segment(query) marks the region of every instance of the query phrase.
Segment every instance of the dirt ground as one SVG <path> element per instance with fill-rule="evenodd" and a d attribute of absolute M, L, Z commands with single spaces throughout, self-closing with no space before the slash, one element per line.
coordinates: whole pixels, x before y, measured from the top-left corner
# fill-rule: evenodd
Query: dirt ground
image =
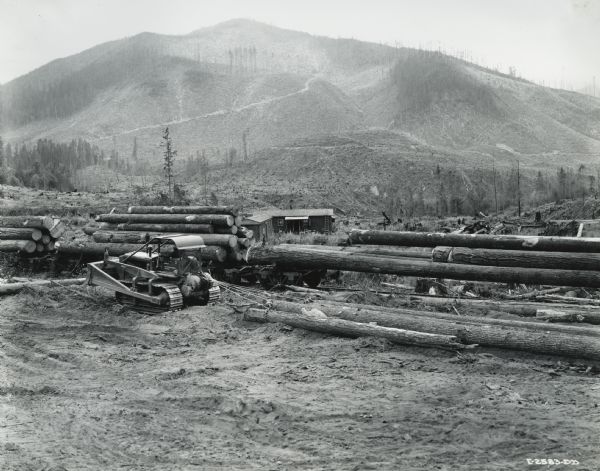
<path fill-rule="evenodd" d="M 486 350 L 461 355 L 443 350 L 402 347 L 371 338 L 349 339 L 318 334 L 274 324 L 247 324 L 227 306 L 202 307 L 150 317 L 119 308 L 102 295 L 94 301 L 58 288 L 45 292 L 27 293 L 0 298 L 0 470 L 148 469 L 153 470 L 210 469 L 487 470 L 557 469 L 600 470 L 600 382 L 597 375 L 587 370 L 587 365 L 556 358 Z M 527 465 L 527 458 L 578 459 L 579 465 Z"/>

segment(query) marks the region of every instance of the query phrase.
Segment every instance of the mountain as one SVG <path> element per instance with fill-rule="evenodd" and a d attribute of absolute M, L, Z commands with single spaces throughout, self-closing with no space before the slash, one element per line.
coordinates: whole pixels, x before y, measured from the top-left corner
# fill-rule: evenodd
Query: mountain
<path fill-rule="evenodd" d="M 168 125 L 180 157 L 203 151 L 214 162 L 223 161 L 226 149 L 234 147 L 242 156 L 244 135 L 250 156 L 267 155 L 270 148 L 279 148 L 298 139 L 319 136 L 334 136 L 376 129 L 385 130 L 382 146 L 394 139 L 411 141 L 465 157 L 489 158 L 501 162 L 517 155 L 524 162 L 534 165 L 571 161 L 592 162 L 600 152 L 600 100 L 576 93 L 547 88 L 439 53 L 392 47 L 348 39 L 331 39 L 283 29 L 249 20 L 233 20 L 177 37 L 147 33 L 107 43 L 45 65 L 0 87 L 0 136 L 14 144 L 48 137 L 59 141 L 82 137 L 108 152 L 116 148 L 123 157 L 131 155 L 134 137 L 138 143 L 138 156 L 158 161 L 161 130 Z"/>

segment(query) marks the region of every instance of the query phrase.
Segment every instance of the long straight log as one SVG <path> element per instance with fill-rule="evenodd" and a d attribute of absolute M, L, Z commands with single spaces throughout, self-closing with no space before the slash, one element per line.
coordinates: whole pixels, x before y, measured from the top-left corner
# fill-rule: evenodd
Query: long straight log
<path fill-rule="evenodd" d="M 207 234 L 211 234 L 215 232 L 215 228 L 210 224 L 172 224 L 164 223 L 166 224 L 152 223 L 130 223 L 132 224 L 122 223 L 123 224 L 118 224 L 116 229 L 120 231 L 135 231 L 171 233 L 186 233 Z M 231 229 L 225 227 L 222 229 Z"/>
<path fill-rule="evenodd" d="M 146 238 L 151 239 L 154 237 L 168 235 L 166 234 L 158 233 L 136 232 L 122 232 L 96 231 L 92 236 L 94 241 L 98 243 L 114 243 L 137 244 L 142 244 L 146 242 Z M 217 246 L 233 248 L 237 246 L 238 240 L 236 236 L 223 234 L 197 234 L 198 244 L 203 244 L 207 246 Z"/>
<path fill-rule="evenodd" d="M 140 244 L 88 243 L 61 242 L 56 244 L 56 247 L 59 255 L 63 256 L 80 257 L 96 257 L 101 260 L 107 248 L 109 256 L 117 256 L 140 249 Z"/>
<path fill-rule="evenodd" d="M 227 248 L 235 248 L 238 246 L 237 237 L 233 235 L 221 234 L 199 234 L 195 237 L 197 237 L 198 243 L 202 244 L 207 245 L 219 246 Z"/>
<path fill-rule="evenodd" d="M 372 310 L 358 309 L 351 306 L 346 307 L 332 306 L 317 303 L 308 305 L 298 304 L 294 312 L 301 312 L 301 308 L 307 309 L 314 308 L 319 310 L 329 316 L 356 322 L 375 322 L 379 325 L 396 328 L 447 335 L 454 335 L 464 343 L 498 348 L 519 350 L 537 353 L 567 356 L 583 359 L 600 360 L 600 338 L 591 336 L 566 334 L 562 332 L 512 328 L 493 325 L 482 325 L 453 322 L 428 316 L 424 313 L 417 315 L 384 312 L 380 310 Z"/>
<path fill-rule="evenodd" d="M 435 247 L 432 252 L 432 259 L 436 262 L 447 262 L 465 264 L 492 266 L 519 267 L 585 270 L 600 271 L 600 254 L 567 252 L 553 252 L 513 250 L 479 249 L 473 249 L 461 247 Z"/>
<path fill-rule="evenodd" d="M 379 231 L 353 230 L 350 235 L 351 243 L 364 244 L 395 245 L 417 247 L 433 247 L 440 246 L 463 247 L 486 249 L 546 251 L 567 252 L 577 252 L 596 253 L 600 252 L 600 238 L 531 236 L 470 234 L 413 232 Z"/>
<path fill-rule="evenodd" d="M 238 209 L 231 206 L 131 206 L 127 209 L 129 214 L 225 214 L 234 216 L 238 216 Z"/>
<path fill-rule="evenodd" d="M 256 265 L 265 264 L 276 264 L 282 266 L 298 268 L 318 268 L 408 276 L 445 278 L 463 280 L 522 283 L 529 284 L 543 284 L 560 286 L 600 287 L 600 273 L 590 271 L 558 270 L 530 268 L 495 267 L 429 262 L 417 260 L 372 256 L 364 254 L 346 254 L 335 251 L 322 252 L 314 250 L 300 251 L 278 246 L 257 246 L 249 249 L 248 263 Z"/>
<path fill-rule="evenodd" d="M 432 255 L 432 251 L 427 248 L 410 248 L 387 246 L 363 245 L 365 246 L 340 246 L 318 245 L 284 244 L 279 244 L 279 246 L 292 249 L 326 251 L 334 251 L 342 253 L 380 255 L 378 256 L 396 257 L 431 259 Z"/>
<path fill-rule="evenodd" d="M 31 240 L 36 241 L 41 240 L 43 235 L 41 229 L 31 228 L 0 228 L 0 240 Z"/>
<path fill-rule="evenodd" d="M 49 244 L 52 239 L 50 235 L 45 233 L 39 241 L 46 245 Z"/>
<path fill-rule="evenodd" d="M 74 279 L 67 279 L 45 280 L 34 280 L 26 282 L 10 283 L 0 285 L 0 295 L 14 294 L 26 288 L 35 287 L 40 287 L 56 285 L 64 286 L 77 285 L 83 284 L 86 280 L 86 278 L 78 278 Z"/>
<path fill-rule="evenodd" d="M 423 317 L 429 317 L 446 321 L 468 325 L 492 325 L 510 328 L 548 332 L 559 332 L 576 335 L 587 335 L 596 337 L 600 337 L 600 329 L 596 327 L 581 325 L 548 324 L 541 319 L 540 310 L 537 311 L 536 317 L 531 320 L 526 321 L 511 319 L 500 319 L 480 316 L 472 314 L 464 315 L 458 315 L 454 313 L 433 311 L 425 311 L 408 307 L 409 308 L 397 307 L 387 307 L 364 304 L 352 304 L 324 299 L 317 302 L 321 305 L 325 305 L 338 309 L 350 307 L 365 311 L 374 310 L 380 312 L 386 312 L 392 314 L 402 314 Z M 279 301 L 276 301 L 271 304 L 276 308 L 284 310 L 289 310 L 289 305 L 283 304 Z M 571 313 L 575 316 L 580 314 Z"/>
<path fill-rule="evenodd" d="M 95 243 L 87 243 L 83 244 L 77 243 L 63 243 L 56 243 L 55 248 L 58 252 L 59 256 L 72 258 L 75 257 L 95 258 L 99 260 L 103 258 L 106 248 L 110 256 L 119 256 L 140 249 L 141 244 Z M 196 256 L 202 261 L 211 261 L 221 263 L 227 259 L 227 252 L 223 247 L 215 246 L 207 246 L 190 253 Z M 162 246 L 161 252 L 168 255 L 173 254 L 173 248 L 168 246 Z"/>
<path fill-rule="evenodd" d="M 202 215 L 194 214 L 107 214 L 102 214 L 95 219 L 100 222 L 115 223 L 148 223 L 171 224 L 209 224 L 221 226 L 230 226 L 234 225 L 234 217 L 230 215 L 218 214 L 204 214 Z"/>
<path fill-rule="evenodd" d="M 50 229 L 54 226 L 54 221 L 51 217 L 47 216 L 0 216 L 0 227 L 8 227 L 15 228 L 24 227 L 42 229 Z"/>
<path fill-rule="evenodd" d="M 38 241 L 37 243 L 36 241 L 36 252 L 41 253 L 45 251 L 45 246 L 42 241 Z"/>
<path fill-rule="evenodd" d="M 35 253 L 37 246 L 37 242 L 30 240 L 0 240 L 0 252 L 14 252 Z"/>
<path fill-rule="evenodd" d="M 410 345 L 416 345 L 424 347 L 441 347 L 455 349 L 462 349 L 466 347 L 454 336 L 425 333 L 403 329 L 378 326 L 335 318 L 311 316 L 301 312 L 293 313 L 278 311 L 255 309 L 249 309 L 244 315 L 244 320 L 256 322 L 269 322 L 280 323 L 307 330 L 355 338 L 367 336 L 385 338 L 397 344 Z"/>
<path fill-rule="evenodd" d="M 164 234 L 144 232 L 115 232 L 99 230 L 92 235 L 94 242 L 101 243 L 116 243 L 139 244 L 143 244 L 154 237 L 164 235 Z"/>

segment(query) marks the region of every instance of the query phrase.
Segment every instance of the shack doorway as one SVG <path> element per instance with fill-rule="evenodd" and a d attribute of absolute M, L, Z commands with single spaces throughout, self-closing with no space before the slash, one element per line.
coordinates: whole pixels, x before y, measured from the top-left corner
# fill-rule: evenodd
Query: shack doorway
<path fill-rule="evenodd" d="M 308 223 L 308 217 L 285 217 L 285 228 L 286 232 L 300 233 L 305 230 Z"/>

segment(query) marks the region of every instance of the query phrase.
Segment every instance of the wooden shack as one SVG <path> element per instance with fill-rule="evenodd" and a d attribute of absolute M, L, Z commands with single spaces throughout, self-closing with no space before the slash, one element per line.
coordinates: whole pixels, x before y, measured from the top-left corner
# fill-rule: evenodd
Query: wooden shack
<path fill-rule="evenodd" d="M 257 241 L 271 241 L 273 234 L 273 230 L 272 215 L 261 213 L 257 213 L 243 219 L 242 225 L 253 231 L 253 239 Z"/>
<path fill-rule="evenodd" d="M 306 208 L 304 209 L 273 210 L 265 212 L 272 217 L 273 229 L 275 233 L 283 232 L 300 233 L 310 231 L 322 233 L 331 233 L 334 229 L 335 218 L 333 209 L 323 208 Z"/>

